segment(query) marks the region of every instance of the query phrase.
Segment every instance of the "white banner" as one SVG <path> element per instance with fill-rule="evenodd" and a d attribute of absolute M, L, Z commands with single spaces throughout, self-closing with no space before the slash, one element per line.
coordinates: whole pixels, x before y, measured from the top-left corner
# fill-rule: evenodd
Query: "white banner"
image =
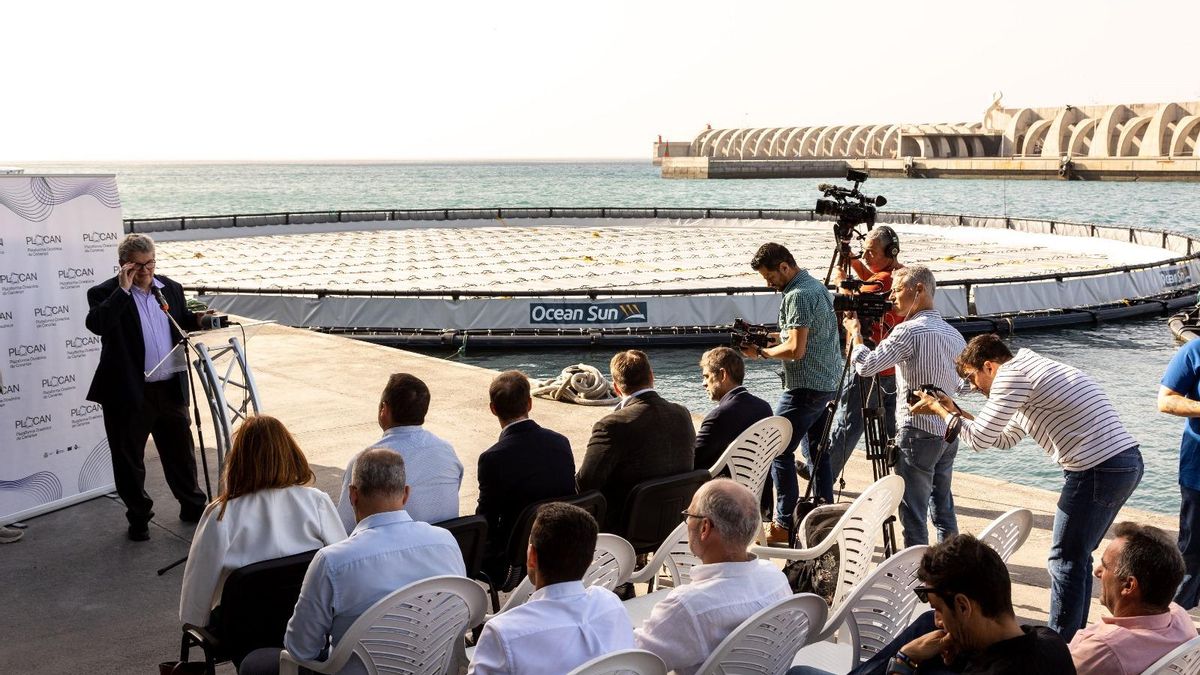
<path fill-rule="evenodd" d="M 84 400 L 99 359 L 100 339 L 86 328 L 87 289 L 116 273 L 116 247 L 124 232 L 115 176 L 46 176 L 12 174 L 0 176 L 0 441 L 0 525 L 65 506 L 113 490 L 111 463 L 100 406 Z"/>

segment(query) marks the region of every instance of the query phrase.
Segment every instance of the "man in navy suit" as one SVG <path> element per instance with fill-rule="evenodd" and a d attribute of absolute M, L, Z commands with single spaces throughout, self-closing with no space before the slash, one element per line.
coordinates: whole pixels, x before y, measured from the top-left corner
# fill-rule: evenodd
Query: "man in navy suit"
<path fill-rule="evenodd" d="M 700 363 L 705 388 L 712 400 L 719 404 L 704 417 L 696 436 L 695 453 L 695 469 L 710 469 L 721 456 L 729 444 L 739 435 L 755 423 L 773 415 L 772 407 L 768 402 L 750 393 L 742 384 L 744 377 L 744 361 L 740 354 L 728 347 L 718 347 L 703 353 Z"/>
<path fill-rule="evenodd" d="M 129 234 L 118 245 L 119 270 L 116 276 L 88 290 L 89 311 L 85 323 L 89 330 L 102 337 L 101 357 L 86 399 L 101 404 L 117 491 L 125 505 L 130 540 L 148 541 L 153 502 L 145 490 L 144 454 L 147 437 L 153 436 L 168 485 L 180 506 L 179 519 L 198 523 L 207 499 L 197 486 L 197 470 L 188 412 L 186 356 L 182 351 L 172 351 L 182 338 L 167 314 L 185 330 L 199 330 L 202 316 L 187 310 L 181 284 L 162 276 L 155 276 L 155 249 L 153 240 L 144 234 Z"/>
<path fill-rule="evenodd" d="M 563 435 L 542 427 L 528 417 L 532 407 L 529 379 L 519 371 L 512 370 L 500 373 L 489 386 L 490 410 L 497 418 L 502 429 L 499 440 L 479 456 L 477 472 L 479 483 L 479 495 L 476 513 L 487 517 L 489 526 L 485 570 L 502 574 L 506 564 L 503 560 L 509 536 L 521 511 L 530 504 L 552 498 L 574 495 L 576 491 L 574 460 L 569 440 Z"/>

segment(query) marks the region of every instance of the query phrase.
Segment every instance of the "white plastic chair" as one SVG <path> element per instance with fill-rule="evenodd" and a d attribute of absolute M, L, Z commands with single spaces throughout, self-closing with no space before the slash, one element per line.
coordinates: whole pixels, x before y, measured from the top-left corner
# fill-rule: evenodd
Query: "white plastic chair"
<path fill-rule="evenodd" d="M 636 562 L 636 554 L 631 544 L 620 536 L 603 533 L 598 535 L 593 560 L 582 580 L 584 587 L 598 585 L 611 590 L 628 581 L 633 573 Z M 531 597 L 536 589 L 527 575 L 512 593 L 500 610 L 500 614 L 524 603 Z"/>
<path fill-rule="evenodd" d="M 889 643 L 910 624 L 917 597 L 912 591 L 918 584 L 917 572 L 922 557 L 929 548 L 925 545 L 918 545 L 898 552 L 883 562 L 851 592 L 844 603 L 831 615 L 823 628 L 810 639 L 808 646 L 800 650 L 794 663 L 813 666 L 833 672 L 847 672 L 868 660 Z M 827 641 L 834 637 L 838 638 L 837 642 Z"/>
<path fill-rule="evenodd" d="M 1165 655 L 1160 659 L 1143 671 L 1143 675 L 1200 675 L 1200 635 L 1181 645 Z"/>
<path fill-rule="evenodd" d="M 753 674 L 780 675 L 789 667 L 797 651 L 807 643 L 810 633 L 825 623 L 827 612 L 825 601 L 819 596 L 807 593 L 790 596 L 752 615 L 725 638 L 699 668 L 698 675 L 748 675 Z"/>
<path fill-rule="evenodd" d="M 692 567 L 702 563 L 690 550 L 687 535 L 687 524 L 686 519 L 676 527 L 650 559 L 645 566 L 634 572 L 628 581 L 632 583 L 645 583 L 654 579 L 661 569 L 666 568 L 674 588 L 690 582 L 690 572 Z"/>
<path fill-rule="evenodd" d="M 593 659 L 572 670 L 566 675 L 667 675 L 665 663 L 656 655 L 648 651 L 632 649 L 615 652 Z"/>
<path fill-rule="evenodd" d="M 796 549 L 759 546 L 752 546 L 750 550 L 760 557 L 793 560 L 814 560 L 827 552 L 836 544 L 839 548 L 839 565 L 837 588 L 830 608 L 836 612 L 856 586 L 867 576 L 884 523 L 890 517 L 895 514 L 903 494 L 904 482 L 900 476 L 889 475 L 869 486 L 850 506 L 828 535 L 818 544 L 812 547 Z"/>
<path fill-rule="evenodd" d="M 760 494 L 774 459 L 788 446 L 792 433 L 792 426 L 789 420 L 780 416 L 771 416 L 752 425 L 731 442 L 710 470 L 710 474 L 715 477 L 724 469 L 728 468 L 733 479 L 749 489 L 756 495 Z"/>
<path fill-rule="evenodd" d="M 369 673 L 402 671 L 409 675 L 441 675 L 449 670 L 453 658 L 462 651 L 465 631 L 481 622 L 487 607 L 487 593 L 472 580 L 455 576 L 437 576 L 407 585 L 375 603 L 353 623 L 325 661 L 315 662 L 295 659 L 285 650 L 280 653 L 280 675 L 297 675 L 301 666 L 317 673 L 336 674 L 356 655 Z"/>
<path fill-rule="evenodd" d="M 1027 539 L 1032 528 L 1033 520 L 1032 512 L 1027 509 L 1020 508 L 1011 510 L 999 517 L 987 526 L 978 538 L 997 552 L 1003 561 L 1007 562 L 1011 555 L 1022 546 Z"/>

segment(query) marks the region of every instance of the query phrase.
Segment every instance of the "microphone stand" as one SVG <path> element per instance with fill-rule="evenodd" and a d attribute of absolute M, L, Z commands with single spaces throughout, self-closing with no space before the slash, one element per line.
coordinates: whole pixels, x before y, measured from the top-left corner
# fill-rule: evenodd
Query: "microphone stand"
<path fill-rule="evenodd" d="M 185 355 L 185 373 L 191 395 L 199 445 L 200 457 L 204 475 L 205 491 L 208 503 L 212 501 L 211 485 L 202 431 L 202 420 L 198 406 L 198 401 L 191 371 L 187 366 L 188 359 Z M 185 345 L 185 354 L 189 354 L 195 350 L 187 331 L 183 330 L 170 311 L 169 304 L 158 288 L 151 282 L 151 291 L 171 324 L 180 335 L 180 339 L 176 346 Z M 168 571 L 183 563 L 188 559 L 188 554 L 164 567 L 157 570 L 157 575 L 162 576 Z"/>

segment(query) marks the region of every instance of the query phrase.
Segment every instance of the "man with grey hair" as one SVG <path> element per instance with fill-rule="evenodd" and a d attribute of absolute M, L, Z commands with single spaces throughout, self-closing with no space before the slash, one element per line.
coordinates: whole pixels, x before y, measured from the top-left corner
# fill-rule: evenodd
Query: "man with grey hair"
<path fill-rule="evenodd" d="M 156 274 L 155 245 L 148 235 L 132 233 L 119 242 L 117 275 L 87 290 L 89 311 L 84 324 L 102 339 L 100 359 L 86 399 L 101 404 L 117 492 L 125 504 L 129 540 L 148 541 L 153 502 L 145 490 L 144 454 L 147 437 L 153 437 L 171 493 L 180 504 L 179 519 L 191 523 L 199 522 L 206 503 L 206 495 L 198 489 L 195 450 L 190 429 L 185 353 L 173 351 L 182 339 L 176 325 L 187 331 L 201 329 L 201 315 L 187 309 L 181 284 Z"/>
<path fill-rule="evenodd" d="M 637 648 L 650 651 L 662 658 L 668 669 L 683 675 L 693 674 L 729 633 L 753 614 L 791 595 L 792 591 L 783 572 L 768 561 L 760 560 L 746 551 L 760 530 L 760 518 L 757 495 L 730 479 L 716 479 L 705 484 L 696 492 L 687 511 L 682 514 L 687 522 L 689 549 L 704 563 L 691 568 L 691 583 L 677 587 L 655 606 L 650 616 L 633 634 Z"/>
<path fill-rule="evenodd" d="M 335 645 L 358 617 L 380 599 L 407 585 L 433 576 L 448 575 L 465 576 L 466 571 L 461 551 L 455 539 L 447 530 L 412 519 L 404 509 L 409 496 L 403 456 L 385 447 L 373 447 L 359 455 L 354 465 L 348 494 L 358 523 L 348 538 L 319 550 L 307 571 L 293 615 L 287 626 L 284 645 L 291 655 L 303 660 L 325 659 L 327 643 Z M 278 672 L 278 649 L 260 649 L 248 655 L 239 668 L 240 675 Z M 354 656 L 341 673 L 366 673 L 362 663 Z"/>
<path fill-rule="evenodd" d="M 955 359 L 966 344 L 958 331 L 946 323 L 934 306 L 935 278 L 927 266 L 913 265 L 896 271 L 891 293 L 894 310 L 904 315 L 904 320 L 873 350 L 863 345 L 857 318 L 848 316 L 844 321 L 849 340 L 854 344 L 850 359 L 858 375 L 866 377 L 895 366 L 897 370 L 896 397 L 907 397 L 909 392 L 930 385 L 947 392 L 956 391 L 961 381 L 955 369 Z M 927 519 L 932 500 L 933 520 L 940 541 L 958 532 L 951 488 L 953 465 L 957 450 L 957 439 L 946 437 L 947 424 L 935 415 L 913 415 L 906 406 L 899 406 L 897 412 L 897 448 L 896 473 L 904 479 L 906 487 L 899 511 L 905 547 L 928 543 Z"/>

